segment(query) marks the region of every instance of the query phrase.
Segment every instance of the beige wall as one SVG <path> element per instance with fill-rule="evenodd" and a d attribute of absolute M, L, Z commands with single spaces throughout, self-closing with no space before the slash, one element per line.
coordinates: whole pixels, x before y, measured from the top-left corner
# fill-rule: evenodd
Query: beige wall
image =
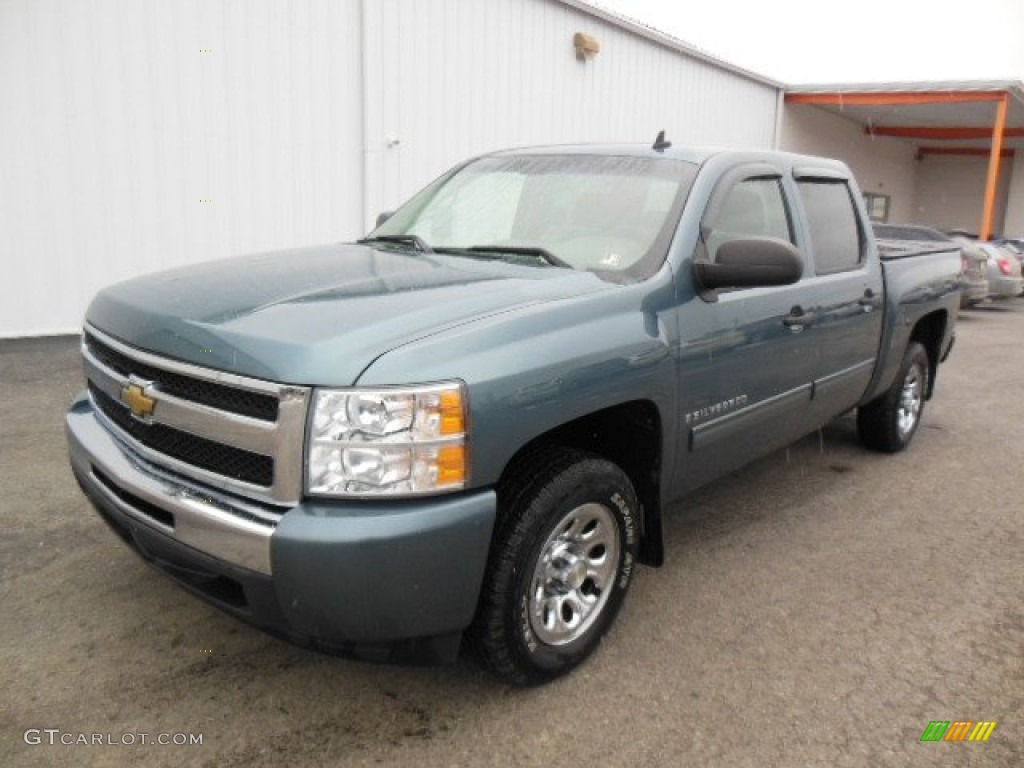
<path fill-rule="evenodd" d="M 978 231 L 983 207 L 988 165 L 988 159 L 983 157 L 925 155 L 918 164 L 914 218 L 916 222 L 949 228 L 962 228 L 974 232 Z M 1011 161 L 1004 160 L 1001 166 L 992 226 L 992 231 L 997 234 L 1002 232 L 1012 165 Z"/>
<path fill-rule="evenodd" d="M 914 208 L 916 163 L 914 146 L 898 139 L 867 136 L 859 125 L 812 106 L 786 104 L 783 111 L 780 150 L 832 157 L 842 160 L 851 168 L 862 191 L 891 196 L 889 220 L 893 222 L 915 222 Z"/>
<path fill-rule="evenodd" d="M 1024 237 L 1024 151 L 1018 150 L 1010 177 L 1008 200 L 1005 217 L 1004 233 L 1009 236 Z"/>

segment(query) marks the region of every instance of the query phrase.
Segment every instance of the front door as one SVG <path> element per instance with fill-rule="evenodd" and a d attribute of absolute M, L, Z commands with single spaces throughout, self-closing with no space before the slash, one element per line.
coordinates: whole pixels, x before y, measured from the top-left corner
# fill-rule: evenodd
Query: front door
<path fill-rule="evenodd" d="M 687 300 L 679 308 L 678 379 L 681 427 L 674 490 L 680 494 L 787 444 L 814 429 L 811 402 L 818 357 L 811 327 L 814 294 L 806 264 L 804 278 L 790 286 L 728 290 Z M 726 240 L 746 236 L 768 236 L 784 239 L 801 248 L 802 233 L 794 231 L 789 195 L 780 171 L 761 163 L 732 169 L 719 181 L 705 212 L 695 258 L 714 261 L 717 248 Z"/>

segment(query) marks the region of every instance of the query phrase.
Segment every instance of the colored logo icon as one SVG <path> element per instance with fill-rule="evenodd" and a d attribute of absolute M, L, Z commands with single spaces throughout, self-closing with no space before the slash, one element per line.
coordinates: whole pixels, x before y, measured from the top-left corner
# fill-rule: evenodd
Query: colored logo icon
<path fill-rule="evenodd" d="M 926 728 L 921 736 L 920 741 L 987 741 L 996 726 L 996 721 L 931 721 Z"/>

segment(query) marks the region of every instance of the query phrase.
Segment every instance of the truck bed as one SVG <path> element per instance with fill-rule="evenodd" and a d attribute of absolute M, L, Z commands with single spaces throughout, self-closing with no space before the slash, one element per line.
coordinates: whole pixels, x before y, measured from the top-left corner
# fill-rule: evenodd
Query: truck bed
<path fill-rule="evenodd" d="M 877 239 L 876 241 L 880 258 L 884 261 L 894 260 L 941 253 L 951 250 L 958 253 L 959 247 L 949 243 L 941 243 L 926 241 L 916 241 L 885 239 Z"/>
<path fill-rule="evenodd" d="M 863 402 L 868 402 L 886 390 L 892 383 L 899 369 L 904 351 L 910 340 L 910 333 L 926 315 L 934 317 L 932 328 L 944 336 L 940 356 L 944 359 L 953 343 L 952 327 L 959 310 L 959 300 L 962 287 L 960 249 L 956 244 L 879 240 L 877 245 L 883 269 L 886 321 L 883 325 L 883 333 L 875 376 Z M 934 385 L 934 378 L 929 384 L 929 396 Z"/>

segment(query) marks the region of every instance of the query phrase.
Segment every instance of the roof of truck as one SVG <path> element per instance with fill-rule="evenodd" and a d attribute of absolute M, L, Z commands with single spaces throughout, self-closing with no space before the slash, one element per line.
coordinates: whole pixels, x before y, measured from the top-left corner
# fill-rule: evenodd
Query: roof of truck
<path fill-rule="evenodd" d="M 593 143 L 589 144 L 574 144 L 531 146 L 496 151 L 486 156 L 557 154 L 581 154 L 615 156 L 629 156 L 655 158 L 662 157 L 700 164 L 717 155 L 730 154 L 742 160 L 756 162 L 759 158 L 781 160 L 784 165 L 795 166 L 803 165 L 834 168 L 848 173 L 847 167 L 840 161 L 832 159 L 758 148 L 735 148 L 673 144 L 657 151 L 651 144 L 637 143 Z"/>

